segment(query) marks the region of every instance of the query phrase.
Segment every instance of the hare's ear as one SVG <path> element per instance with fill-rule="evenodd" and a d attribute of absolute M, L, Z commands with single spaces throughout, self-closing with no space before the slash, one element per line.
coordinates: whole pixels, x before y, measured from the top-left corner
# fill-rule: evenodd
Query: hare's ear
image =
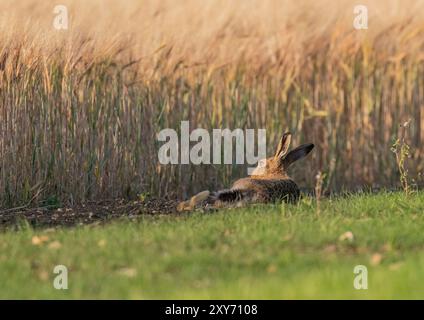
<path fill-rule="evenodd" d="M 292 163 L 304 157 L 310 153 L 314 147 L 314 144 L 310 143 L 299 146 L 299 147 L 296 148 L 289 152 L 283 160 L 283 167 L 285 168 L 289 167 Z"/>
<path fill-rule="evenodd" d="M 274 156 L 275 158 L 279 158 L 282 159 L 287 153 L 290 146 L 291 140 L 291 133 L 287 132 L 285 133 L 284 133 L 280 140 Z"/>

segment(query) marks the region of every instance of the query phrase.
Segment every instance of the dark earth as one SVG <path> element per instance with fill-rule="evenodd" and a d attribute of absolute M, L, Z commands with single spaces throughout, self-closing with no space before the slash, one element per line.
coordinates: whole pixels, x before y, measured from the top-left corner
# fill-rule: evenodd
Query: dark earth
<path fill-rule="evenodd" d="M 33 227 L 73 226 L 77 225 L 97 223 L 104 223 L 116 218 L 124 218 L 135 219 L 142 215 L 156 215 L 173 214 L 177 212 L 176 207 L 178 203 L 176 200 L 168 200 L 151 198 L 143 201 L 113 200 L 107 200 L 99 202 L 89 202 L 77 206 L 58 208 L 47 207 L 29 208 L 20 208 L 0 210 L 0 227 L 3 228 L 20 225 L 27 223 Z"/>
<path fill-rule="evenodd" d="M 118 218 L 129 219 L 136 219 L 148 215 L 152 216 L 178 214 L 177 207 L 179 201 L 175 199 L 167 199 L 150 197 L 142 201 L 130 201 L 126 199 L 114 199 L 99 201 L 93 201 L 82 204 L 69 207 L 56 207 L 52 206 L 36 207 L 24 207 L 8 209 L 0 209 L 0 230 L 20 226 L 27 224 L 34 228 L 38 228 L 62 226 L 73 226 L 89 224 L 102 224 Z M 323 194 L 324 197 L 335 196 L 341 196 L 354 193 L 377 193 L 383 190 L 395 192 L 400 190 L 397 188 L 388 189 L 384 188 L 373 188 L 371 189 L 360 189 L 347 193 L 333 193 L 327 192 Z M 304 195 L 314 196 L 312 189 L 301 189 L 301 194 Z M 424 186 L 417 189 L 424 190 Z"/>

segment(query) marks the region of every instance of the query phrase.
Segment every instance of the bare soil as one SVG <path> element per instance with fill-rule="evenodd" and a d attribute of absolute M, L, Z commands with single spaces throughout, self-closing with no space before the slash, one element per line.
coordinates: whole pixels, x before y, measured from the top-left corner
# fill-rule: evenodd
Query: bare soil
<path fill-rule="evenodd" d="M 135 218 L 143 214 L 156 215 L 172 214 L 176 213 L 177 201 L 173 200 L 156 199 L 152 198 L 144 201 L 112 200 L 108 200 L 97 202 L 90 202 L 72 207 L 54 208 L 49 207 L 27 208 L 21 208 L 0 210 L 0 226 L 1 228 L 17 225 L 25 221 L 29 224 L 34 227 L 74 226 L 84 224 L 101 223 L 109 221 L 113 219 L 125 217 L 130 218 Z"/>

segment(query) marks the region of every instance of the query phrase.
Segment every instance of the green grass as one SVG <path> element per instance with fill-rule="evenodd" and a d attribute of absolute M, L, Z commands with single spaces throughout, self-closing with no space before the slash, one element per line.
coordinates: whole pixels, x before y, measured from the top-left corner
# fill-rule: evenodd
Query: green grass
<path fill-rule="evenodd" d="M 424 298 L 424 192 L 407 197 L 400 193 L 383 193 L 376 195 L 358 195 L 323 201 L 319 217 L 312 199 L 306 198 L 296 206 L 279 205 L 257 206 L 246 209 L 233 209 L 212 214 L 195 213 L 179 216 L 143 217 L 137 222 L 119 221 L 103 226 L 83 226 L 70 229 L 36 230 L 27 227 L 0 233 L 0 298 L 44 298 L 61 299 L 84 298 L 123 298 L 138 299 L 161 298 L 286 299 L 309 298 L 353 298 L 358 299 L 381 298 Z M 60 264 L 67 266 L 69 271 L 69 290 L 57 290 L 53 288 L 53 267 Z M 355 264 L 368 266 L 368 290 L 355 290 L 353 286 Z M 33 245 L 32 237 L 46 235 L 49 239 L 40 245 Z M 340 241 L 339 236 L 350 230 L 354 236 L 352 241 Z M 52 248 L 51 242 L 61 244 L 61 248 Z"/>

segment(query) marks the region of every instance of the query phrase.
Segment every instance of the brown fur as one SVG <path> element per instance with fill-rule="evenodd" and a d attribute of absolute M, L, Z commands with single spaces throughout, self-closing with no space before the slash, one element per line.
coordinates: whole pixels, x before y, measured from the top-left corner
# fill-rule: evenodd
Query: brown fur
<path fill-rule="evenodd" d="M 204 191 L 194 196 L 189 200 L 180 203 L 178 207 L 179 211 L 193 210 L 197 207 L 212 207 L 214 208 L 237 204 L 281 201 L 294 202 L 298 200 L 300 195 L 299 189 L 295 182 L 288 177 L 287 170 L 292 163 L 306 156 L 314 148 L 314 144 L 307 144 L 300 146 L 289 152 L 288 151 L 291 140 L 291 133 L 285 133 L 281 138 L 276 150 L 274 156 L 260 161 L 250 177 L 243 178 L 235 181 L 230 190 L 223 190 L 213 193 L 208 191 Z"/>

